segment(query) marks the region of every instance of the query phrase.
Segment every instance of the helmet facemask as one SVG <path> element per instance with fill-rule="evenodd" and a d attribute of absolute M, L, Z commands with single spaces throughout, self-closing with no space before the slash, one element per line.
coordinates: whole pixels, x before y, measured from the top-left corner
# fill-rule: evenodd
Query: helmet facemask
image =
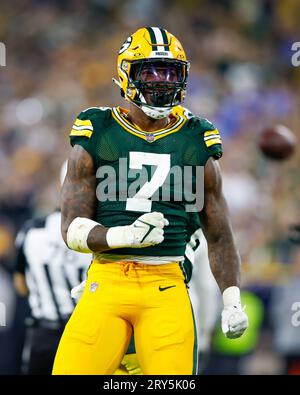
<path fill-rule="evenodd" d="M 135 97 L 130 100 L 142 109 L 150 117 L 158 119 L 168 116 L 171 112 L 173 107 L 181 104 L 184 100 L 186 89 L 189 62 L 172 59 L 145 59 L 131 62 L 129 81 L 129 89 L 133 88 L 136 92 Z"/>

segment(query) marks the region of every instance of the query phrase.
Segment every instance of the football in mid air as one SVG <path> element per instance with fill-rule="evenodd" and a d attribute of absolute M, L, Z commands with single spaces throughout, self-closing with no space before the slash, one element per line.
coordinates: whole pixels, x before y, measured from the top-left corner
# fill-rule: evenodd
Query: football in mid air
<path fill-rule="evenodd" d="M 296 138 L 294 134 L 290 129 L 285 126 L 281 125 L 274 125 L 276 126 L 268 127 L 261 131 L 258 137 L 258 147 L 265 157 L 276 160 L 283 160 L 288 158 L 294 153 L 296 146 Z"/>

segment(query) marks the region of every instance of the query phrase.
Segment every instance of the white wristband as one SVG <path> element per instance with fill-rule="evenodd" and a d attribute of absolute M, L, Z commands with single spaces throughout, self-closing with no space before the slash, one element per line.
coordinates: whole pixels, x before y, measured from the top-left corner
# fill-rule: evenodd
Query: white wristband
<path fill-rule="evenodd" d="M 130 231 L 129 226 L 115 226 L 117 227 L 112 227 L 108 229 L 106 236 L 106 240 L 108 245 L 110 248 L 114 248 L 131 247 L 134 243 L 134 239 L 132 231 Z"/>
<path fill-rule="evenodd" d="M 87 218 L 77 217 L 71 222 L 68 228 L 67 235 L 67 244 L 70 249 L 80 252 L 85 253 L 92 253 L 93 251 L 88 247 L 87 242 L 88 236 L 91 230 L 95 227 L 99 225 L 99 223 Z"/>
<path fill-rule="evenodd" d="M 224 305 L 225 307 L 229 305 L 239 305 L 241 304 L 240 295 L 240 289 L 236 286 L 233 286 L 226 288 L 223 293 L 223 299 Z"/>

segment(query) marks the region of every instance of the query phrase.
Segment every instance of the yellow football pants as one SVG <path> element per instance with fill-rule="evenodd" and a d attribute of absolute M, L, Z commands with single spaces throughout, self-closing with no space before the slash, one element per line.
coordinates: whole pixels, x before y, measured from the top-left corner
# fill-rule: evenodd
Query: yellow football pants
<path fill-rule="evenodd" d="M 52 374 L 113 374 L 119 366 L 126 351 L 132 334 L 134 332 L 136 352 L 143 373 L 147 375 L 165 374 L 170 375 L 195 374 L 196 350 L 196 344 L 194 323 L 192 310 L 182 271 L 178 263 L 172 263 L 164 265 L 145 265 L 132 262 L 128 263 L 109 263 L 101 264 L 94 260 L 88 272 L 87 283 L 82 296 L 73 313 L 66 327 L 58 348 Z"/>

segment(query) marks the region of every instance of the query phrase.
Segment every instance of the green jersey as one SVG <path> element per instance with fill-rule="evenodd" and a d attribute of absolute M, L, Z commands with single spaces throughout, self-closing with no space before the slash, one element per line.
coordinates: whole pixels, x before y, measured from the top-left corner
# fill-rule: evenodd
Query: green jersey
<path fill-rule="evenodd" d="M 96 173 L 97 183 L 97 208 L 94 220 L 106 227 L 129 225 L 145 212 L 162 212 L 169 222 L 169 226 L 164 228 L 164 240 L 161 244 L 145 248 L 127 248 L 108 250 L 108 254 L 150 256 L 184 256 L 186 245 L 188 239 L 189 213 L 185 208 L 191 204 L 192 192 L 196 190 L 198 168 L 203 168 L 210 157 L 220 158 L 222 154 L 222 148 L 221 139 L 218 131 L 212 123 L 205 119 L 194 116 L 182 107 L 178 106 L 174 110 L 171 117 L 171 122 L 166 128 L 150 133 L 142 130 L 136 125 L 129 121 L 126 110 L 119 108 L 90 108 L 79 114 L 73 126 L 70 136 L 72 147 L 76 144 L 81 145 L 92 157 Z M 185 179 L 190 177 L 191 190 L 186 194 Z"/>
<path fill-rule="evenodd" d="M 194 257 L 196 249 L 200 246 L 201 229 L 201 225 L 198 213 L 189 213 L 188 218 L 187 238 L 187 242 L 184 256 L 184 260 L 181 266 L 184 273 L 185 281 L 187 284 L 191 280 L 194 264 Z"/>

